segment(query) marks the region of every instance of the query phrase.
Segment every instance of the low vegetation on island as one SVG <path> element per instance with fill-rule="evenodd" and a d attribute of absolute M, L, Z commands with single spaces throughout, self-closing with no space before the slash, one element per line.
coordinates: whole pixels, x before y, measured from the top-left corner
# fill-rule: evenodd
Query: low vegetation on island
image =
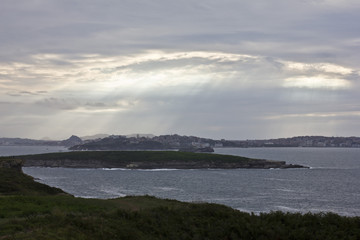
<path fill-rule="evenodd" d="M 247 158 L 238 156 L 214 154 L 171 151 L 83 151 L 79 152 L 72 152 L 54 153 L 20 156 L 24 161 L 24 166 L 55 167 L 93 168 L 120 168 L 143 169 L 158 169 L 162 168 L 185 169 L 214 168 L 230 169 L 237 168 L 256 168 L 260 169 L 279 168 L 301 168 L 304 166 L 287 164 L 283 161 L 273 161 Z"/>
<path fill-rule="evenodd" d="M 309 214 L 273 212 L 257 215 L 241 212 L 225 206 L 206 203 L 186 203 L 173 200 L 159 199 L 149 196 L 132 196 L 108 200 L 75 198 L 59 189 L 51 187 L 35 182 L 32 177 L 23 174 L 21 170 L 21 160 L 10 158 L 0 158 L 0 239 L 115 239 L 257 239 L 360 239 L 360 217 L 345 217 L 330 213 Z"/>

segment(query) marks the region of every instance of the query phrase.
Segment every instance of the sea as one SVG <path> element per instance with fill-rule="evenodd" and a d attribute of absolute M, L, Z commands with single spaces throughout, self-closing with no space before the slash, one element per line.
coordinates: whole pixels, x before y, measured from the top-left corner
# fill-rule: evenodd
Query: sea
<path fill-rule="evenodd" d="M 306 165 L 309 169 L 232 169 L 228 170 L 216 169 L 185 170 L 165 169 L 143 170 L 111 169 L 82 169 L 60 168 L 43 168 L 29 167 L 23 168 L 24 173 L 32 176 L 41 183 L 60 188 L 76 197 L 108 199 L 132 195 L 150 195 L 166 199 L 174 199 L 189 202 L 202 202 L 223 204 L 242 211 L 256 214 L 274 211 L 308 213 L 331 212 L 346 216 L 360 216 L 360 148 L 217 148 L 214 153 L 234 155 L 271 160 L 282 160 L 288 163 Z M 41 153 L 66 151 L 66 149 L 50 147 L 7 147 L 0 147 L 0 155 L 4 156 Z"/>

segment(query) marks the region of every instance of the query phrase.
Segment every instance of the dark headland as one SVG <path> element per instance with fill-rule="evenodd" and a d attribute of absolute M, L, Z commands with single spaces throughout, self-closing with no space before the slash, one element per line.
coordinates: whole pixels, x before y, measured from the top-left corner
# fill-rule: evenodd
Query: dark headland
<path fill-rule="evenodd" d="M 234 169 L 238 168 L 259 169 L 265 169 L 278 168 L 282 169 L 293 168 L 305 168 L 305 166 L 288 164 L 284 161 L 274 161 L 258 159 L 253 159 L 237 156 L 215 154 L 169 151 L 82 151 L 80 152 L 72 152 L 54 153 L 20 156 L 24 162 L 24 167 L 56 167 L 79 168 L 116 168 L 139 169 L 161 169 L 165 168 L 174 169 L 203 169 L 207 168 L 216 169 Z"/>

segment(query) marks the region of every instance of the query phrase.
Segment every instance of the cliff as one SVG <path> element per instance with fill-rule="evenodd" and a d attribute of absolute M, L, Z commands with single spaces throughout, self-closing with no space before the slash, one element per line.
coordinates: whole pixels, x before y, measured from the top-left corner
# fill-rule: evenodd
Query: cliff
<path fill-rule="evenodd" d="M 166 151 L 86 151 L 82 152 L 71 152 L 44 154 L 21 156 L 24 161 L 24 166 L 29 167 L 57 167 L 80 168 L 116 168 L 139 169 L 159 169 L 163 168 L 178 169 L 200 169 L 204 168 L 225 169 L 247 168 L 262 169 L 279 168 L 283 169 L 290 168 L 302 168 L 305 166 L 287 164 L 283 161 L 273 161 L 247 158 L 243 157 L 226 155 L 199 153 Z"/>
<path fill-rule="evenodd" d="M 11 169 L 18 170 L 20 172 L 22 167 L 22 163 L 23 163 L 21 159 L 9 157 L 3 157 L 5 158 L 0 158 L 0 168 L 5 169 Z"/>
<path fill-rule="evenodd" d="M 23 174 L 21 169 L 22 165 L 22 160 L 18 159 L 6 157 L 0 157 L 0 197 L 11 195 L 56 195 L 60 194 L 65 195 L 69 195 L 60 189 L 48 186 L 34 181 L 33 177 Z"/>

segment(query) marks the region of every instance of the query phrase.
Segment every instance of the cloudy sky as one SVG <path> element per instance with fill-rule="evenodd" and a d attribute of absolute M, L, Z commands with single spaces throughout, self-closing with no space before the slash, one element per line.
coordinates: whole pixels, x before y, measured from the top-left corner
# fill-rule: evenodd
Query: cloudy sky
<path fill-rule="evenodd" d="M 64 139 L 73 134 L 80 136 L 100 133 L 119 134 L 141 133 L 193 135 L 218 139 L 254 139 L 287 137 L 303 135 L 347 136 L 360 136 L 360 1 L 356 0 L 186 0 L 180 1 L 166 0 L 0 0 L 0 137 L 19 137 Z"/>

